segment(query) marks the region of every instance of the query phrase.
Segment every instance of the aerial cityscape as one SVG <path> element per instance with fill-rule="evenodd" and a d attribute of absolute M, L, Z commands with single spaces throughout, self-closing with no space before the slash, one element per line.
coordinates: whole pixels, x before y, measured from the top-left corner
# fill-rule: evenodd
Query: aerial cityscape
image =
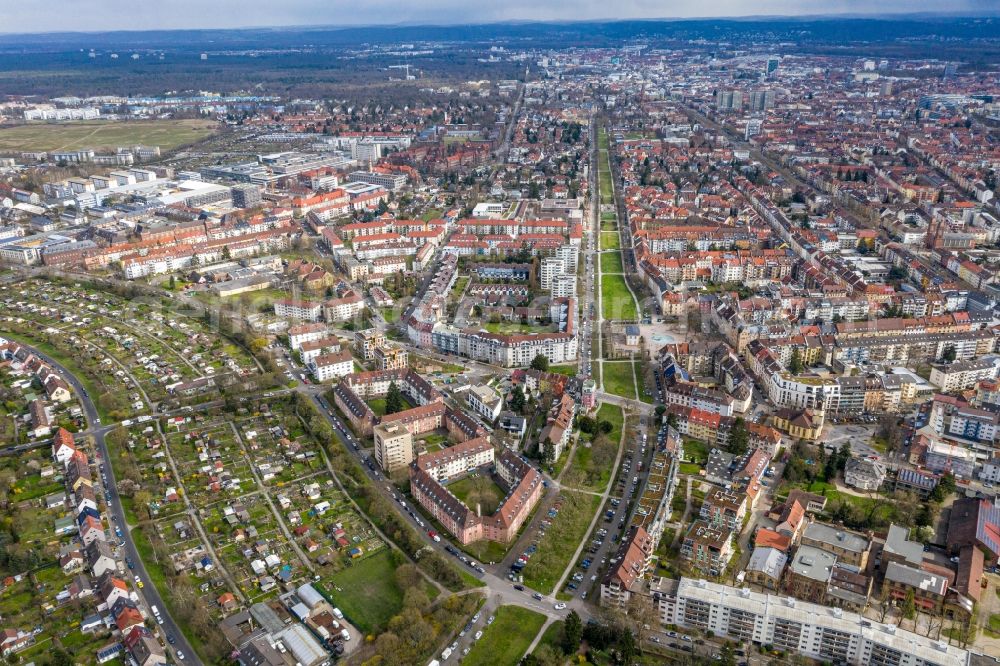
<path fill-rule="evenodd" d="M 724 0 L 717 8 L 615 7 L 558 1 L 483 8 L 460 2 L 328 4 L 351 18 L 337 20 L 323 4 L 166 0 L 155 7 L 80 7 L 57 0 L 0 10 L 0 608 L 0 657 L 6 665 L 541 666 L 649 664 L 955 666 L 1000 664 L 1000 2 L 804 2 Z"/>

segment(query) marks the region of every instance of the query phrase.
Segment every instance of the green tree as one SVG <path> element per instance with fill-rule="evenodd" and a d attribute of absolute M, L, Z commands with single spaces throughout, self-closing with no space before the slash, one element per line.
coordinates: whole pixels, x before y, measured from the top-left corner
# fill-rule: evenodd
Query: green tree
<path fill-rule="evenodd" d="M 749 432 L 746 426 L 745 419 L 740 416 L 735 419 L 731 428 L 727 450 L 734 455 L 743 455 L 749 448 Z"/>
<path fill-rule="evenodd" d="M 678 426 L 678 417 L 676 413 L 671 412 L 667 415 L 666 420 L 667 425 L 675 430 Z"/>
<path fill-rule="evenodd" d="M 797 375 L 803 371 L 804 367 L 800 350 L 797 348 L 793 350 L 790 362 L 788 368 L 790 373 Z"/>
<path fill-rule="evenodd" d="M 516 386 L 512 392 L 510 400 L 510 406 L 512 410 L 518 413 L 523 413 L 526 402 L 524 393 L 520 386 Z"/>
<path fill-rule="evenodd" d="M 385 408 L 386 414 L 393 414 L 403 410 L 404 406 L 402 394 L 395 382 L 391 382 L 386 397 L 386 406 Z"/>
<path fill-rule="evenodd" d="M 546 437 L 541 448 L 543 462 L 547 464 L 552 464 L 555 460 L 555 448 L 553 443 L 550 438 Z"/>
<path fill-rule="evenodd" d="M 628 665 L 633 664 L 637 650 L 636 640 L 633 632 L 629 629 L 625 629 L 622 634 L 618 644 L 619 652 L 622 664 Z"/>
<path fill-rule="evenodd" d="M 948 345 L 942 352 L 942 361 L 948 363 L 954 362 L 956 360 L 957 356 L 956 348 L 952 345 Z"/>
<path fill-rule="evenodd" d="M 542 354 L 538 354 L 532 361 L 530 365 L 531 368 L 540 371 L 548 371 L 549 367 L 549 359 Z"/>
<path fill-rule="evenodd" d="M 914 592 L 912 588 L 907 588 L 907 590 L 901 605 L 901 613 L 903 618 L 913 620 L 916 616 L 916 609 L 914 599 Z"/>
<path fill-rule="evenodd" d="M 577 652 L 582 638 L 583 627 L 581 618 L 575 610 L 571 610 L 565 622 L 561 646 L 564 653 L 571 655 Z"/>

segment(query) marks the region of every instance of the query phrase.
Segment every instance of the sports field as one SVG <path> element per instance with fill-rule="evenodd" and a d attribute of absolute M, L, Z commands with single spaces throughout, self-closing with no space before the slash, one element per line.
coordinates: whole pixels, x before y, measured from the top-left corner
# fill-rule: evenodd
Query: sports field
<path fill-rule="evenodd" d="M 189 120 L 112 121 L 88 121 L 57 123 L 31 123 L 0 129 L 0 151 L 45 151 L 83 149 L 87 148 L 104 151 L 112 150 L 119 146 L 143 145 L 148 146 L 160 146 L 162 150 L 170 150 L 179 146 L 196 142 L 216 131 L 218 123 L 208 120 L 193 119 Z"/>

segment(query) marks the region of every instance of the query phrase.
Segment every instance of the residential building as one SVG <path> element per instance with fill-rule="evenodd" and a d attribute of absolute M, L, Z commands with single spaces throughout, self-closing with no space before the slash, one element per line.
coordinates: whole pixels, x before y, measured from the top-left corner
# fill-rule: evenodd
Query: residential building
<path fill-rule="evenodd" d="M 391 423 L 389 424 L 380 424 L 374 427 L 373 432 L 375 445 L 374 458 L 387 475 L 401 469 L 406 468 L 414 458 L 412 433 L 400 424 Z"/>

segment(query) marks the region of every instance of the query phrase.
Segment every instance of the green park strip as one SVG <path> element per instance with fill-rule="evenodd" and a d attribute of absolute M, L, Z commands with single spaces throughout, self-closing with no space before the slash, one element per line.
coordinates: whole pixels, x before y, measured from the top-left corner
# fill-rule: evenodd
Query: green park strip
<path fill-rule="evenodd" d="M 603 318 L 609 320 L 634 320 L 638 318 L 638 311 L 634 298 L 629 290 L 623 275 L 611 274 L 601 276 L 601 301 Z"/>
<path fill-rule="evenodd" d="M 496 610 L 494 623 L 484 629 L 481 639 L 475 643 L 468 655 L 460 661 L 465 666 L 516 666 L 545 622 L 545 616 L 537 612 L 517 606 L 501 606 Z"/>

